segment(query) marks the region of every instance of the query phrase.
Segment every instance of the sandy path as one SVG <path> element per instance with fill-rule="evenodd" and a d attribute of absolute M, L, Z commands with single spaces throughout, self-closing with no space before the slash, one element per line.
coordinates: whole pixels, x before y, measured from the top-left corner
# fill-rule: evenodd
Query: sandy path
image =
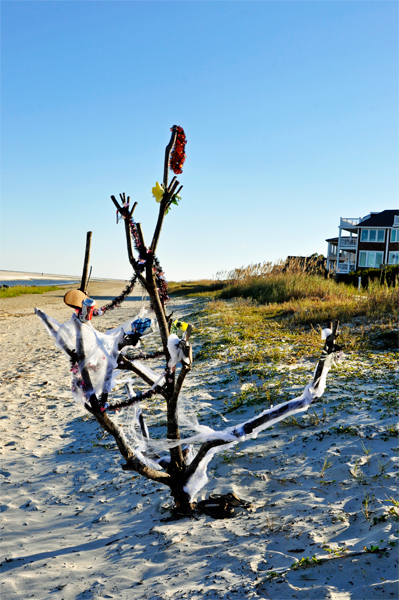
<path fill-rule="evenodd" d="M 0 298 L 0 318 L 20 314 L 28 314 L 36 306 L 40 306 L 43 310 L 52 309 L 57 311 L 64 309 L 64 305 L 62 301 L 63 297 L 68 289 L 75 289 L 75 285 L 62 286 L 62 289 L 57 290 L 43 294 L 22 295 L 17 297 L 5 298 Z M 100 304 L 107 302 L 115 296 L 119 295 L 124 288 L 127 282 L 105 282 L 91 281 L 89 288 L 90 295 L 98 300 Z M 58 285 L 55 281 L 53 285 Z M 141 289 L 137 293 L 141 293 Z"/>
<path fill-rule="evenodd" d="M 384 498 L 395 495 L 397 488 L 397 441 L 382 434 L 395 420 L 381 415 L 376 407 L 367 412 L 340 414 L 339 423 L 345 426 L 354 422 L 370 438 L 374 453 L 367 465 L 357 436 L 320 434 L 327 427 L 322 423 L 310 429 L 273 428 L 230 455 L 219 455 L 210 468 L 210 481 L 199 497 L 232 490 L 254 502 L 254 512 L 246 512 L 231 520 L 214 521 L 207 516 L 174 522 L 167 521 L 170 498 L 166 489 L 120 469 L 121 459 L 109 437 L 104 437 L 94 421 L 70 397 L 68 364 L 31 311 L 36 304 L 63 323 L 72 313 L 60 303 L 60 293 L 52 294 L 9 300 L 3 314 L 11 315 L 1 321 L 3 348 L 1 406 L 2 446 L 2 551 L 1 600 L 51 599 L 58 600 L 114 598 L 135 599 L 269 598 L 279 600 L 286 598 L 352 600 L 397 597 L 397 522 L 390 516 L 375 525 L 363 514 L 365 493 L 374 496 L 373 515 L 385 515 Z M 225 374 L 218 363 L 197 363 L 188 382 L 190 399 L 197 402 L 205 423 L 221 421 L 210 408 L 222 409 L 216 400 Z M 325 544 L 332 548 L 347 546 L 351 552 L 375 545 L 388 550 L 384 553 L 345 557 L 307 569 L 286 571 L 289 566 L 302 557 L 326 555 Z M 129 300 L 119 309 L 96 321 L 99 329 L 110 328 L 139 312 L 140 300 Z M 95 290 L 93 284 L 92 295 L 101 294 L 101 303 L 122 290 L 118 285 Z M 357 457 L 367 479 L 360 481 L 350 475 Z M 337 384 L 330 394 L 330 409 L 341 402 L 342 391 Z M 323 480 L 319 477 L 325 456 L 334 461 Z M 378 476 L 378 461 L 390 462 L 384 476 Z M 189 308 L 177 300 L 173 303 L 179 316 Z M 252 407 L 235 418 L 246 419 L 256 410 Z M 150 406 L 150 425 L 157 414 Z"/>

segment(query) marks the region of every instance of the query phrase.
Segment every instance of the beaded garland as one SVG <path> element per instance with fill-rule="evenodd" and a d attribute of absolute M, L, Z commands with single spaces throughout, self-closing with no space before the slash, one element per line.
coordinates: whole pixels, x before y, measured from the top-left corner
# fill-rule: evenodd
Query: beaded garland
<path fill-rule="evenodd" d="M 144 271 L 146 262 L 151 255 L 151 251 L 142 244 L 138 231 L 136 223 L 130 215 L 128 206 L 121 207 L 121 215 L 123 219 L 128 219 L 136 251 L 138 252 L 139 258 L 137 262 L 137 270 L 141 273 Z M 169 299 L 167 291 L 167 282 L 163 270 L 157 257 L 154 254 L 153 259 L 153 268 L 158 291 L 161 302 L 163 306 Z"/>
<path fill-rule="evenodd" d="M 93 317 L 102 316 L 107 312 L 114 309 L 119 307 L 120 305 L 133 290 L 134 287 L 137 280 L 138 275 L 134 274 L 131 279 L 129 283 L 119 296 L 115 298 L 107 305 L 98 310 L 94 310 Z"/>
<path fill-rule="evenodd" d="M 171 154 L 169 164 L 170 168 L 176 175 L 182 173 L 182 168 L 186 158 L 185 150 L 185 146 L 187 142 L 186 138 L 185 133 L 182 127 L 176 125 L 177 135 L 174 147 Z M 174 129 L 172 127 L 171 131 Z"/>

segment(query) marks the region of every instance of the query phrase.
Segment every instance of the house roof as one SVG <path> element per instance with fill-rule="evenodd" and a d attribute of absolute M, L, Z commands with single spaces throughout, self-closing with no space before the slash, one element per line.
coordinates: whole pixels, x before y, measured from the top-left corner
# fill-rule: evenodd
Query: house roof
<path fill-rule="evenodd" d="M 327 242 L 337 245 L 338 243 L 338 237 L 333 237 L 335 238 L 331 238 L 324 240 Z"/>
<path fill-rule="evenodd" d="M 368 218 L 360 223 L 356 226 L 357 228 L 370 227 L 392 227 L 394 222 L 394 217 L 395 215 L 399 216 L 399 209 L 393 209 L 391 210 L 385 210 L 379 213 L 373 214 Z"/>

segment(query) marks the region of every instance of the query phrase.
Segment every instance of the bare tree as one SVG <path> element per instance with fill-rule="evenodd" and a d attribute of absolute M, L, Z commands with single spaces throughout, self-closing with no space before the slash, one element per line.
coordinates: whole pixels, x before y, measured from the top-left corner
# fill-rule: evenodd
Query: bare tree
<path fill-rule="evenodd" d="M 137 360 L 129 360 L 120 351 L 127 345 L 135 345 L 140 337 L 136 334 L 125 335 L 118 345 L 115 365 L 109 364 L 101 394 L 95 392 L 85 354 L 83 328 L 87 326 L 76 318 L 74 324 L 76 334 L 74 348 L 60 339 L 53 321 L 37 308 L 36 312 L 71 360 L 72 368 L 79 372 L 85 394 L 85 407 L 95 418 L 103 429 L 114 437 L 119 450 L 125 460 L 122 469 L 137 471 L 140 475 L 169 487 L 178 513 L 190 514 L 195 506 L 192 501 L 193 487 L 190 483 L 199 478 L 215 452 L 255 436 L 260 431 L 289 415 L 304 410 L 323 393 L 327 374 L 340 349 L 335 343 L 338 332 L 338 321 L 325 331 L 325 344 L 312 381 L 300 397 L 264 411 L 258 416 L 237 426 L 212 434 L 208 439 L 203 436 L 201 444 L 194 456 L 185 449 L 186 440 L 181 440 L 178 411 L 179 398 L 185 379 L 191 368 L 192 354 L 189 339 L 192 327 L 188 327 L 181 339 L 176 342 L 176 337 L 171 336 L 172 316 L 166 312 L 166 284 L 156 253 L 164 218 L 172 203 L 176 203 L 182 187 L 176 177 L 168 183 L 168 172 L 171 155 L 181 128 L 173 126 L 170 141 L 165 150 L 164 171 L 158 217 L 151 243 L 146 246 L 140 224 L 132 219 L 137 202 L 130 209 L 130 198 L 120 193 L 120 201 L 111 196 L 118 213 L 124 220 L 128 257 L 134 273 L 129 289 L 133 288 L 134 282 L 140 282 L 147 292 L 158 324 L 163 351 L 150 354 L 144 358 L 163 357 L 165 363 L 163 379 L 155 382 Z M 168 457 L 140 453 L 130 446 L 121 428 L 108 414 L 112 411 L 136 404 L 155 395 L 166 403 L 168 452 Z M 115 369 L 133 372 L 150 386 L 147 391 L 135 394 L 131 392 L 126 400 L 112 403 L 109 398 L 111 375 Z M 143 439 L 149 437 L 148 430 L 140 414 L 140 422 Z"/>

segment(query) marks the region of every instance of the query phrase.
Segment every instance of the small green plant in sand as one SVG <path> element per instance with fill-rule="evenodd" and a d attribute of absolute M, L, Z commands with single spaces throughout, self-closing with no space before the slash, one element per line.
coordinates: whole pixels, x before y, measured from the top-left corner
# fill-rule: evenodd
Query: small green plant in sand
<path fill-rule="evenodd" d="M 345 555 L 345 553 L 349 551 L 349 549 L 345 547 L 341 547 L 335 548 L 325 547 L 327 548 L 324 548 L 328 553 L 333 554 L 337 557 L 341 557 Z"/>
<path fill-rule="evenodd" d="M 296 562 L 291 565 L 291 569 L 296 570 L 309 567 L 310 566 L 314 564 L 317 564 L 321 562 L 314 554 L 311 558 L 307 557 L 304 557 L 300 559 Z"/>
<path fill-rule="evenodd" d="M 359 459 L 356 459 L 352 470 L 351 468 L 349 471 L 353 478 L 359 482 L 359 483 L 364 481 L 365 477 L 359 466 Z"/>
<path fill-rule="evenodd" d="M 364 498 L 362 502 L 363 507 L 362 511 L 366 519 L 366 520 L 370 520 L 370 516 L 371 512 L 370 505 L 374 500 L 376 496 L 370 496 L 366 491 Z"/>
<path fill-rule="evenodd" d="M 21 295 L 32 294 L 42 294 L 51 291 L 55 291 L 61 288 L 58 286 L 24 286 L 14 286 L 0 289 L 0 298 L 16 297 Z"/>
<path fill-rule="evenodd" d="M 392 497 L 387 497 L 387 499 L 383 501 L 391 504 L 391 505 L 388 510 L 389 513 L 397 519 L 399 519 L 399 501 Z"/>
<path fill-rule="evenodd" d="M 371 446 L 366 447 L 366 446 L 362 440 L 361 442 L 361 446 L 365 455 L 366 455 L 367 464 L 369 465 L 370 459 L 370 454 L 372 449 Z"/>
<path fill-rule="evenodd" d="M 320 473 L 320 477 L 323 478 L 324 478 L 324 474 L 326 470 L 332 466 L 332 461 L 328 461 L 328 460 L 327 456 L 324 460 L 323 466 L 321 471 Z"/>
<path fill-rule="evenodd" d="M 325 407 L 321 416 L 318 415 L 314 409 L 315 408 L 311 408 L 308 410 L 309 420 L 311 424 L 312 425 L 316 426 L 321 422 L 324 424 L 327 418 L 327 415 Z"/>
<path fill-rule="evenodd" d="M 278 573 L 274 571 L 271 571 L 267 573 L 267 579 L 271 579 L 279 577 L 279 574 Z"/>
<path fill-rule="evenodd" d="M 366 546 L 363 547 L 366 553 L 379 553 L 380 551 L 380 550 L 379 546 L 370 545 L 370 547 L 366 547 Z"/>
<path fill-rule="evenodd" d="M 387 461 L 385 464 L 378 461 L 379 464 L 378 473 L 373 476 L 373 479 L 377 479 L 381 477 L 384 478 L 390 477 L 386 474 L 391 462 L 392 461 Z"/>
<path fill-rule="evenodd" d="M 377 525 L 379 523 L 387 521 L 388 517 L 388 515 L 384 514 L 382 515 L 377 516 L 379 517 L 373 517 L 373 525 Z"/>
<path fill-rule="evenodd" d="M 305 429 L 306 427 L 307 426 L 300 421 L 294 416 L 291 416 L 281 421 L 280 424 L 281 427 L 297 427 L 301 429 Z"/>

